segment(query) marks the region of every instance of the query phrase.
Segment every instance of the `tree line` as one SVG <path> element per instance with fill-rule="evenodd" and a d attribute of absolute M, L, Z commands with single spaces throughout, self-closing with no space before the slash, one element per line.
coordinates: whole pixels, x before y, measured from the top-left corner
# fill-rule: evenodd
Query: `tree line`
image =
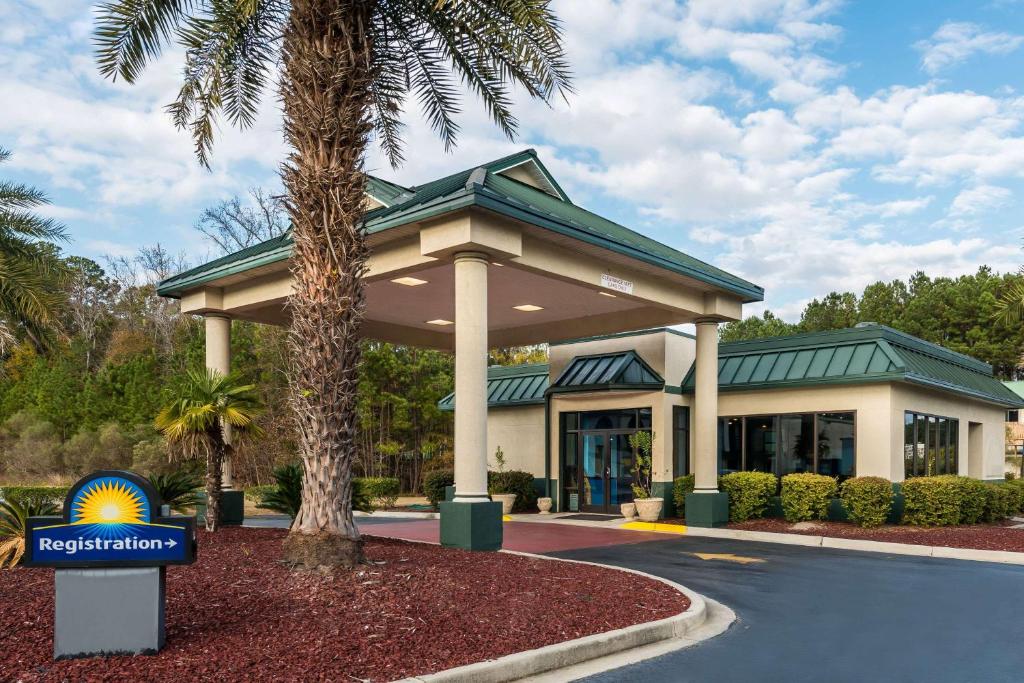
<path fill-rule="evenodd" d="M 988 266 L 980 266 L 976 273 L 953 277 L 931 277 L 919 271 L 906 280 L 880 281 L 866 287 L 859 296 L 852 292 L 834 292 L 806 303 L 797 323 L 787 322 L 770 311 L 725 325 L 721 332 L 721 340 L 725 342 L 847 328 L 862 322 L 879 323 L 992 364 L 995 374 L 1003 380 L 1024 378 L 1024 326 L 1009 307 L 1024 286 L 1024 274 L 996 274 Z"/>

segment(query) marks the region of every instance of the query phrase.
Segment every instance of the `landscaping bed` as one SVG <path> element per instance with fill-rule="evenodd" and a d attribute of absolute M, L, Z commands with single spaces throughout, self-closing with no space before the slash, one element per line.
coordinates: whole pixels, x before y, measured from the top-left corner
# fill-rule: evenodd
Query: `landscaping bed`
<path fill-rule="evenodd" d="M 1024 529 L 1016 529 L 1009 527 L 1014 522 L 936 527 L 925 527 L 888 525 L 871 529 L 865 529 L 850 523 L 826 521 L 803 522 L 796 527 L 782 519 L 768 518 L 728 524 L 727 528 L 742 530 L 820 536 L 957 548 L 1024 552 Z"/>
<path fill-rule="evenodd" d="M 612 569 L 496 553 L 476 553 L 388 539 L 366 537 L 366 554 L 372 563 L 354 572 L 333 576 L 291 572 L 279 563 L 283 529 L 226 528 L 215 534 L 200 533 L 198 562 L 191 566 L 167 568 L 167 647 L 156 656 L 97 658 L 53 662 L 53 570 L 20 568 L 0 573 L 0 680 L 40 681 L 91 680 L 361 680 L 388 681 L 436 671 L 666 617 L 685 611 L 690 604 L 686 597 L 661 582 Z"/>

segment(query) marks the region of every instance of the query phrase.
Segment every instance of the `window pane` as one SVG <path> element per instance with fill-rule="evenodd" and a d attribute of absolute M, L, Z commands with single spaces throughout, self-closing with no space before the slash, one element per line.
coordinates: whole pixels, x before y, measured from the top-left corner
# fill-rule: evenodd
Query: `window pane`
<path fill-rule="evenodd" d="M 917 427 L 917 445 L 915 457 L 915 476 L 924 476 L 927 451 L 927 440 L 928 430 L 927 417 L 922 415 L 916 415 Z"/>
<path fill-rule="evenodd" d="M 1019 410 L 1007 410 L 1006 422 L 1019 422 Z"/>
<path fill-rule="evenodd" d="M 577 430 L 579 427 L 579 414 L 575 412 L 568 413 L 562 413 L 563 418 L 565 421 L 565 429 L 570 430 Z"/>
<path fill-rule="evenodd" d="M 959 421 L 955 420 L 949 420 L 949 445 L 945 447 L 949 458 L 949 474 L 959 474 Z"/>
<path fill-rule="evenodd" d="M 652 412 L 650 408 L 646 408 L 642 409 L 639 409 L 638 413 L 639 419 L 639 429 L 648 430 L 651 428 L 652 422 Z"/>
<path fill-rule="evenodd" d="M 803 414 L 801 415 L 785 415 L 780 417 L 780 455 L 779 472 L 780 476 L 792 473 L 813 471 L 813 456 L 814 414 Z"/>
<path fill-rule="evenodd" d="M 721 475 L 741 470 L 742 466 L 742 418 L 719 418 L 718 423 L 719 467 Z"/>
<path fill-rule="evenodd" d="M 926 463 L 926 476 L 932 476 L 936 474 L 936 464 L 939 440 L 939 432 L 937 418 L 931 415 L 928 419 L 928 437 Z"/>
<path fill-rule="evenodd" d="M 596 411 L 581 413 L 581 430 L 628 429 L 635 429 L 637 422 L 637 410 L 618 410 L 616 411 Z"/>
<path fill-rule="evenodd" d="M 746 458 L 745 469 L 748 471 L 775 472 L 775 462 L 777 437 L 775 429 L 775 416 L 766 417 L 751 417 L 746 420 Z"/>
<path fill-rule="evenodd" d="M 820 413 L 818 417 L 817 437 L 818 459 L 818 473 L 843 478 L 853 476 L 855 464 L 855 419 L 853 413 Z"/>
<path fill-rule="evenodd" d="M 937 445 L 936 470 L 937 474 L 948 474 L 946 457 L 947 455 L 948 431 L 948 423 L 946 418 L 941 417 L 937 419 L 939 434 Z"/>
<path fill-rule="evenodd" d="M 683 476 L 689 473 L 689 408 L 676 406 L 673 411 L 674 427 L 673 462 L 673 477 Z"/>
<path fill-rule="evenodd" d="M 915 432 L 915 421 L 914 414 L 909 412 L 905 412 L 904 445 L 904 475 L 906 479 L 914 476 L 914 457 L 916 449 Z"/>

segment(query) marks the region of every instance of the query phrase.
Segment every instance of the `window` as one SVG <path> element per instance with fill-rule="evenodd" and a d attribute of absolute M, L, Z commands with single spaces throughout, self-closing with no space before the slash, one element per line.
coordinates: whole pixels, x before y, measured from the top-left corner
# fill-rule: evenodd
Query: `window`
<path fill-rule="evenodd" d="M 958 419 L 906 411 L 904 422 L 904 478 L 958 473 L 958 446 L 959 430 Z"/>
<path fill-rule="evenodd" d="M 833 413 L 809 413 L 719 418 L 719 466 L 721 474 L 737 471 L 756 471 L 771 472 L 779 476 L 800 472 L 815 472 L 844 479 L 853 476 L 855 471 L 855 412 L 837 412 Z"/>
<path fill-rule="evenodd" d="M 682 406 L 673 406 L 673 477 L 680 477 L 689 473 L 689 408 Z"/>
<path fill-rule="evenodd" d="M 1019 422 L 1019 410 L 1007 410 L 1005 421 L 1008 422 L 1015 422 L 1013 423 Z"/>

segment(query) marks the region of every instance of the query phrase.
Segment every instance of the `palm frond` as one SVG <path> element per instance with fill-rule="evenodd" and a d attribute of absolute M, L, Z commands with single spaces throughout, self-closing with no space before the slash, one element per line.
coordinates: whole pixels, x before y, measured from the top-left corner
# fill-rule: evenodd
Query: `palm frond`
<path fill-rule="evenodd" d="M 165 43 L 169 42 L 175 28 L 194 4 L 192 0 L 119 0 L 101 4 L 97 18 L 94 39 L 97 62 L 101 75 L 115 80 L 119 76 L 129 83 L 133 83 L 151 60 L 159 56 Z"/>
<path fill-rule="evenodd" d="M 1024 279 L 1013 282 L 1001 295 L 996 301 L 993 318 L 1002 322 L 1010 324 L 1024 320 Z M 1024 268 L 1020 274 L 1024 278 Z"/>

